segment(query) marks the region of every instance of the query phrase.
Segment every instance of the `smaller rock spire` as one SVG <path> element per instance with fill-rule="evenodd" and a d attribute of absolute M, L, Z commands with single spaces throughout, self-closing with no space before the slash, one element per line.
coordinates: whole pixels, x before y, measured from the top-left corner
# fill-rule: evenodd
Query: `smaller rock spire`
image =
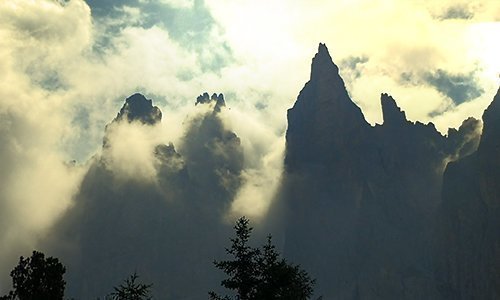
<path fill-rule="evenodd" d="M 407 122 L 406 116 L 404 111 L 403 111 L 397 106 L 396 102 L 393 97 L 386 93 L 381 93 L 381 102 L 384 124 L 390 126 L 395 124 L 399 124 Z"/>
<path fill-rule="evenodd" d="M 214 112 L 220 112 L 222 107 L 226 106 L 223 94 L 218 95 L 215 93 L 210 97 L 208 93 L 206 92 L 199 96 L 198 95 L 195 105 L 202 104 L 208 104 L 214 102 L 215 102 Z"/>

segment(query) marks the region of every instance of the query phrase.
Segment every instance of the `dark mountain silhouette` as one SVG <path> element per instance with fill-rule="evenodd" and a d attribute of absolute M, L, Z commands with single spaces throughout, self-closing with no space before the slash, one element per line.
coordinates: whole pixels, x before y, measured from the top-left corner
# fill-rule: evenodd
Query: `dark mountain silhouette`
<path fill-rule="evenodd" d="M 152 126 L 161 121 L 161 111 L 142 95 L 136 94 L 127 98 L 117 117 L 107 126 L 102 156 L 95 158 L 82 183 L 74 204 L 55 227 L 51 236 L 47 238 L 45 247 L 50 248 L 67 263 L 68 275 L 67 295 L 79 299 L 94 299 L 112 292 L 112 286 L 126 275 L 137 271 L 145 281 L 153 283 L 152 292 L 159 299 L 206 299 L 208 291 L 218 286 L 222 275 L 213 268 L 212 261 L 219 253 L 232 233 L 231 224 L 224 223 L 224 216 L 241 183 L 239 175 L 241 171 L 243 159 L 239 138 L 231 131 L 225 128 L 219 116 L 219 111 L 224 108 L 217 99 L 222 99 L 222 94 L 212 101 L 206 101 L 199 105 L 212 105 L 208 111 L 189 119 L 188 129 L 178 150 L 171 144 L 159 144 L 154 149 L 155 167 L 157 174 L 153 180 L 144 180 L 140 178 L 122 178 L 109 164 L 114 144 L 107 136 L 113 127 L 126 123 L 137 122 L 143 126 Z"/>
<path fill-rule="evenodd" d="M 136 93 L 126 99 L 124 104 L 120 111 L 115 119 L 117 121 L 125 120 L 129 122 L 138 121 L 145 124 L 153 125 L 161 121 L 162 117 L 162 113 L 158 107 L 152 105 L 152 100 L 145 98 L 142 94 Z"/>
<path fill-rule="evenodd" d="M 222 108 L 226 106 L 223 94 L 218 95 L 214 93 L 210 98 L 207 92 L 197 97 L 196 105 L 201 104 L 211 103 L 211 102 L 215 103 L 214 111 L 219 112 L 220 112 Z"/>
<path fill-rule="evenodd" d="M 284 181 L 281 196 L 288 207 L 285 253 L 291 260 L 301 264 L 318 280 L 317 292 L 327 299 L 433 299 L 442 297 L 434 279 L 433 236 L 437 209 L 441 202 L 442 180 L 447 162 L 461 158 L 474 151 L 477 146 L 480 122 L 473 119 L 466 120 L 459 130 L 450 130 L 448 137 L 442 136 L 432 123 L 426 124 L 410 122 L 391 96 L 382 93 L 381 100 L 384 123 L 373 127 L 366 122 L 360 108 L 350 99 L 337 67 L 332 61 L 325 45 L 321 44 L 312 62 L 311 77 L 300 93 L 294 106 L 288 112 L 288 123 Z"/>
<path fill-rule="evenodd" d="M 444 136 L 432 125 L 409 121 L 390 94 L 380 94 L 384 124 L 372 126 L 366 121 L 361 110 L 351 99 L 326 46 L 321 43 L 312 63 L 310 78 L 289 111 L 282 184 L 270 213 L 260 222 L 258 231 L 283 237 L 283 252 L 287 260 L 300 265 L 316 280 L 315 295 L 328 299 L 493 299 L 500 298 L 500 99 L 498 94 L 483 116 L 483 122 L 470 118 Z M 68 269 L 66 295 L 80 299 L 93 299 L 107 294 L 112 286 L 126 275 L 137 271 L 145 281 L 153 283 L 152 293 L 160 299 L 205 299 L 223 278 L 212 265 L 212 259 L 221 257 L 221 252 L 232 231 L 224 216 L 243 184 L 244 156 L 239 137 L 223 123 L 221 116 L 226 107 L 223 95 L 204 93 L 197 98 L 195 104 L 203 107 L 202 112 L 187 120 L 185 133 L 178 145 L 160 143 L 151 148 L 154 177 L 146 179 L 139 176 L 122 176 L 112 165 L 116 139 L 110 138 L 118 128 L 154 129 L 162 119 L 162 112 L 140 93 L 128 97 L 115 119 L 106 127 L 102 153 L 92 160 L 74 202 L 44 241 L 45 248 L 65 262 Z"/>

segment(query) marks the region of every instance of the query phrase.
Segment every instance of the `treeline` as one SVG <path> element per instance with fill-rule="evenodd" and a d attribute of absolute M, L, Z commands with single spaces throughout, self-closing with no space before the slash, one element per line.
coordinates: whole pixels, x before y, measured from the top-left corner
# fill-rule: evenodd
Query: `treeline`
<path fill-rule="evenodd" d="M 66 271 L 65 266 L 56 258 L 50 257 L 46 258 L 43 252 L 33 251 L 31 257 L 25 258 L 21 256 L 18 264 L 10 273 L 13 289 L 6 295 L 0 297 L 0 300 L 60 300 L 64 299 L 64 295 L 66 282 L 63 277 Z M 137 282 L 139 276 L 135 272 L 120 285 L 113 288 L 115 290 L 101 300 L 135 300 L 152 299 L 150 290 L 152 285 Z"/>
<path fill-rule="evenodd" d="M 229 290 L 230 295 L 220 295 L 213 291 L 207 292 L 210 300 L 303 300 L 310 299 L 313 294 L 314 281 L 306 271 L 282 258 L 272 243 L 272 237 L 268 236 L 267 243 L 259 248 L 251 247 L 249 243 L 252 229 L 247 218 L 243 217 L 236 222 L 235 228 L 235 237 L 231 239 L 231 246 L 225 249 L 229 259 L 220 261 L 214 261 L 214 265 L 228 276 L 221 282 L 221 286 Z M 66 283 L 64 279 L 66 268 L 57 258 L 51 257 L 46 258 L 43 252 L 33 251 L 31 257 L 25 258 L 21 256 L 18 264 L 10 273 L 12 280 L 12 289 L 7 295 L 1 296 L 0 300 L 63 300 Z M 152 299 L 152 284 L 140 282 L 138 274 L 134 273 L 124 280 L 120 285 L 113 287 L 111 292 L 103 299 L 96 300 L 141 300 Z"/>

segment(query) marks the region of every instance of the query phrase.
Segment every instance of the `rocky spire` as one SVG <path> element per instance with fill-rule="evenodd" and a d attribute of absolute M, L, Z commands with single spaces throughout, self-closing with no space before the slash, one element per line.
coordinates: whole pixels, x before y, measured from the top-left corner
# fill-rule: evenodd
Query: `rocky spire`
<path fill-rule="evenodd" d="M 195 105 L 202 104 L 206 104 L 215 103 L 214 110 L 216 112 L 220 112 L 222 107 L 226 106 L 223 94 L 218 95 L 215 93 L 210 97 L 208 93 L 206 92 L 199 96 L 198 95 Z"/>
<path fill-rule="evenodd" d="M 405 123 L 407 121 L 406 117 L 405 112 L 400 109 L 397 105 L 393 97 L 385 93 L 381 93 L 381 103 L 384 123 L 383 124 L 388 126 L 392 126 L 392 125 Z"/>
<path fill-rule="evenodd" d="M 340 152 L 345 148 L 350 148 L 353 143 L 364 144 L 365 131 L 369 128 L 360 108 L 350 99 L 343 80 L 340 76 L 338 67 L 334 64 L 327 48 L 324 44 L 319 44 L 318 51 L 312 60 L 311 71 L 311 77 L 299 94 L 297 100 L 292 108 L 288 110 L 287 151 L 285 162 L 287 168 L 293 168 L 294 165 L 311 164 L 321 165 L 324 161 L 341 160 Z"/>
<path fill-rule="evenodd" d="M 318 51 L 312 60 L 311 73 L 310 79 L 312 80 L 326 76 L 330 76 L 332 72 L 338 74 L 339 70 L 337 66 L 334 63 L 325 44 L 320 43 L 318 47 Z"/>
<path fill-rule="evenodd" d="M 115 120 L 116 121 L 126 120 L 129 122 L 138 121 L 144 124 L 153 125 L 161 121 L 162 115 L 160 109 L 156 106 L 152 106 L 152 100 L 146 99 L 143 95 L 139 93 L 135 93 L 126 99 L 125 103 L 119 112 Z"/>

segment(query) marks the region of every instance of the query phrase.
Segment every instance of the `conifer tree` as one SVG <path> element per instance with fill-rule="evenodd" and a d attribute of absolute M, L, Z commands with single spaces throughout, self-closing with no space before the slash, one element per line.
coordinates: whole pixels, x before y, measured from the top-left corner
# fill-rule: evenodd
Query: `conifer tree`
<path fill-rule="evenodd" d="M 231 239 L 231 247 L 226 249 L 226 253 L 230 255 L 233 259 L 214 262 L 215 266 L 225 272 L 229 276 L 221 282 L 221 285 L 227 289 L 232 290 L 235 296 L 221 296 L 213 292 L 209 292 L 210 299 L 215 300 L 230 300 L 234 299 L 241 300 L 304 300 L 308 299 L 312 296 L 314 282 L 305 271 L 296 265 L 290 264 L 283 258 L 281 258 L 275 247 L 272 243 L 272 237 L 268 236 L 267 242 L 261 249 L 252 247 L 248 245 L 252 229 L 247 218 L 243 217 L 236 222 L 235 228 L 236 237 Z"/>

